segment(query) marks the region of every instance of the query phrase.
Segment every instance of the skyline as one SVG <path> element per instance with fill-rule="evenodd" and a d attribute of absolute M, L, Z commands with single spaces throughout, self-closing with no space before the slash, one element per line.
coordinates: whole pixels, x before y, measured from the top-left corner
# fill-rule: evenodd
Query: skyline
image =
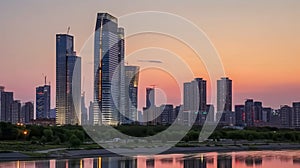
<path fill-rule="evenodd" d="M 192 21 L 206 32 L 220 54 L 225 70 L 226 75 L 233 80 L 233 104 L 242 104 L 246 98 L 264 101 L 264 106 L 275 108 L 285 104 L 291 105 L 291 102 L 300 100 L 300 79 L 297 79 L 297 72 L 299 75 L 300 68 L 297 64 L 300 52 L 297 48 L 300 35 L 299 24 L 296 19 L 299 12 L 296 10 L 300 3 L 296 1 L 287 1 L 290 3 L 265 1 L 264 3 L 252 2 L 233 2 L 239 9 L 232 10 L 232 3 L 218 2 L 226 7 L 217 12 L 218 7 L 212 2 L 197 2 L 185 5 L 192 9 L 188 11 L 181 11 L 179 6 L 184 4 L 178 1 L 172 1 L 175 7 L 169 11 L 165 1 L 160 8 L 146 3 L 136 2 L 137 4 L 127 9 L 121 10 L 111 5 L 116 2 L 101 2 L 107 4 L 108 12 L 118 17 L 129 12 L 145 10 L 160 10 L 180 15 Z M 1 74 L 0 85 L 5 86 L 7 91 L 14 91 L 16 99 L 27 101 L 35 100 L 35 88 L 44 82 L 42 73 L 47 74 L 52 88 L 55 88 L 55 34 L 66 31 L 68 26 L 71 26 L 71 33 L 76 39 L 75 51 L 80 51 L 84 43 L 93 31 L 96 13 L 101 11 L 99 0 L 89 7 L 90 11 L 83 10 L 80 16 L 71 11 L 79 9 L 80 1 L 74 1 L 64 15 L 58 16 L 52 12 L 37 16 L 32 14 L 36 12 L 41 12 L 46 7 L 47 11 L 57 7 L 51 2 L 45 2 L 49 4 L 43 7 L 42 3 L 34 3 L 32 8 L 29 1 L 21 11 L 23 2 L 3 2 L 0 8 L 4 15 L 0 17 L 0 21 L 6 25 L 0 28 L 2 35 L 0 42 L 0 50 L 5 61 L 0 61 L 0 70 Z M 147 83 L 143 81 L 148 72 L 141 72 L 140 77 L 140 84 L 145 86 L 139 87 L 139 109 L 145 105 L 145 92 L 144 88 Z M 136 43 L 137 38 L 126 42 L 127 54 L 140 44 Z M 9 20 L 3 16 L 10 15 L 12 11 L 7 11 L 8 6 L 15 6 L 17 13 Z M 43 26 L 39 23 L 40 19 L 50 20 L 55 24 L 47 26 Z M 51 100 L 53 109 L 55 100 L 55 89 L 51 89 Z M 29 16 L 33 16 L 28 21 L 28 26 L 21 23 L 23 19 Z M 173 104 L 178 104 L 178 95 L 174 95 Z M 202 77 L 210 82 L 205 74 L 194 77 Z M 30 44 L 22 39 L 33 39 Z M 252 9 L 257 9 L 257 13 L 252 15 Z M 23 25 L 21 29 L 15 29 L 20 27 L 19 23 Z M 166 53 L 156 52 L 162 56 Z M 247 20 L 244 24 L 238 21 Z M 22 80 L 22 85 L 16 80 Z M 267 4 L 269 9 L 264 11 Z M 166 82 L 159 86 L 166 86 Z M 208 8 L 214 9 L 211 13 Z M 203 9 L 198 11 L 196 7 Z M 71 21 L 66 24 L 65 20 Z M 169 40 L 164 38 L 163 42 Z M 174 91 L 170 88 L 168 92 Z M 158 41 L 156 45 L 161 45 Z M 207 102 L 210 103 L 210 97 Z"/>

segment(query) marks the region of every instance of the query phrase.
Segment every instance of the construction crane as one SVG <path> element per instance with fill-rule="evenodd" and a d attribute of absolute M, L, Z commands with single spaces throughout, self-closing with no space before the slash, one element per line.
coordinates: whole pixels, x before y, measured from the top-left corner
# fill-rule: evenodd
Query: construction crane
<path fill-rule="evenodd" d="M 69 35 L 70 29 L 70 25 L 67 30 L 67 35 Z"/>

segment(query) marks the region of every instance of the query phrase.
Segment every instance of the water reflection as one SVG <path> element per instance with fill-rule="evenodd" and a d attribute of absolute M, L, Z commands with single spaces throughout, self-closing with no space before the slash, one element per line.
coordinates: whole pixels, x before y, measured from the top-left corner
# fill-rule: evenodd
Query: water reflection
<path fill-rule="evenodd" d="M 219 154 L 221 153 L 210 153 L 186 155 L 182 154 L 157 155 L 153 156 L 138 156 L 133 158 L 123 157 L 108 157 L 86 158 L 79 159 L 59 160 L 49 160 L 27 161 L 0 162 L 0 168 L 258 168 L 280 168 L 284 167 L 293 168 L 300 167 L 300 150 L 298 151 L 270 151 L 248 152 L 235 152 Z"/>

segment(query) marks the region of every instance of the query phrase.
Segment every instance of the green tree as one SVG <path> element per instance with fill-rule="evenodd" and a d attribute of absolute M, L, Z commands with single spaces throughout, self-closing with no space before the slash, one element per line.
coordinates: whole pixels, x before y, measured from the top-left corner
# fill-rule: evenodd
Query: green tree
<path fill-rule="evenodd" d="M 72 148 L 76 148 L 80 146 L 81 142 L 79 138 L 75 135 L 74 134 L 70 137 L 69 142 L 69 146 Z"/>

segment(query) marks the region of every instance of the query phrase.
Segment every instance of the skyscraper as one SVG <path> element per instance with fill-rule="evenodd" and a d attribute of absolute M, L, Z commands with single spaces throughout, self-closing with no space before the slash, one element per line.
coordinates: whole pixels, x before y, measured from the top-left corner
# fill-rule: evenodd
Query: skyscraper
<path fill-rule="evenodd" d="M 245 121 L 247 126 L 253 126 L 254 124 L 254 104 L 253 99 L 247 99 L 245 102 Z"/>
<path fill-rule="evenodd" d="M 254 122 L 257 123 L 262 121 L 262 112 L 263 108 L 262 106 L 262 102 L 260 102 L 256 101 L 255 103 L 254 101 L 254 117 L 253 115 L 254 119 Z"/>
<path fill-rule="evenodd" d="M 107 13 L 98 13 L 97 16 L 94 41 L 94 106 L 94 124 L 98 125 L 102 124 L 107 125 L 115 125 L 119 123 L 119 110 L 124 108 L 122 100 L 124 100 L 124 95 L 122 87 L 124 87 L 124 77 L 122 77 L 124 70 L 124 30 L 118 27 L 118 23 L 117 18 Z"/>
<path fill-rule="evenodd" d="M 21 110 L 22 115 L 23 115 L 22 119 L 22 123 L 28 124 L 29 123 L 34 119 L 34 106 L 33 102 L 26 102 L 26 103 L 22 105 Z"/>
<path fill-rule="evenodd" d="M 245 126 L 245 106 L 243 105 L 235 105 L 235 111 L 236 125 L 239 126 Z"/>
<path fill-rule="evenodd" d="M 281 106 L 279 111 L 280 115 L 281 126 L 287 128 L 292 127 L 292 118 L 293 120 L 292 116 L 293 108 L 289 106 L 285 105 L 283 106 Z"/>
<path fill-rule="evenodd" d="M 50 93 L 51 95 L 50 85 L 47 85 L 45 79 L 45 85 L 43 86 L 38 86 L 36 89 L 36 117 L 37 119 L 41 119 L 50 118 Z"/>
<path fill-rule="evenodd" d="M 193 81 L 184 83 L 184 94 L 183 92 L 184 98 L 184 110 L 187 111 L 188 111 L 193 115 L 190 117 L 195 118 L 195 124 L 199 125 L 203 124 L 206 119 L 207 112 L 206 111 L 206 103 L 207 95 L 206 80 L 204 80 L 201 78 L 195 78 Z"/>
<path fill-rule="evenodd" d="M 221 78 L 221 80 L 218 80 L 217 83 L 217 112 L 230 111 L 232 111 L 232 80 L 228 79 L 230 78 L 224 77 L 226 78 Z"/>
<path fill-rule="evenodd" d="M 75 55 L 67 56 L 67 92 L 66 97 L 67 95 L 67 106 L 66 119 L 66 123 L 71 125 L 80 124 L 81 122 L 81 58 L 77 56 L 75 52 L 72 53 Z"/>
<path fill-rule="evenodd" d="M 0 104 L 0 121 L 7 122 L 11 122 L 12 120 L 12 116 L 11 112 L 12 112 L 11 106 L 12 106 L 14 100 L 13 97 L 13 92 L 6 92 L 4 91 L 4 87 L 1 87 L 0 90 L 0 99 L 1 97 Z"/>
<path fill-rule="evenodd" d="M 88 114 L 87 109 L 85 105 L 85 92 L 83 92 L 81 96 L 81 124 L 83 125 L 87 125 L 88 123 Z"/>
<path fill-rule="evenodd" d="M 20 100 L 14 100 L 11 106 L 11 120 L 10 122 L 14 124 L 19 123 L 20 121 L 21 105 L 21 104 Z"/>
<path fill-rule="evenodd" d="M 298 128 L 300 128 L 300 102 L 293 102 L 293 116 L 292 114 L 293 120 L 293 127 Z"/>
<path fill-rule="evenodd" d="M 79 123 L 79 121 L 75 114 L 75 110 L 79 112 L 80 110 L 80 104 L 81 72 L 81 60 L 76 54 L 74 50 L 73 40 L 73 36 L 66 34 L 57 34 L 56 37 L 56 124 L 60 125 L 69 124 L 74 124 Z M 77 115 L 80 116 L 80 114 Z"/>
<path fill-rule="evenodd" d="M 155 106 L 155 88 L 146 88 L 146 108 L 156 107 Z"/>
<path fill-rule="evenodd" d="M 133 121 L 137 121 L 137 114 L 138 96 L 138 89 L 139 71 L 139 67 L 137 66 L 125 66 L 125 121 L 123 122 L 127 123 L 129 122 L 130 123 Z"/>

